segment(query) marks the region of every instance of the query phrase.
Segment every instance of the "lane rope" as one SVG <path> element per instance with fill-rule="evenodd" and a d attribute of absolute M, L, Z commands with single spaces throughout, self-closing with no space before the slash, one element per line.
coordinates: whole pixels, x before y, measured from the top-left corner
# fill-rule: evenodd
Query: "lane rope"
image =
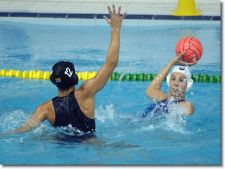
<path fill-rule="evenodd" d="M 25 71 L 10 69 L 11 70 L 1 69 L 0 72 L 0 77 L 11 77 L 23 79 L 34 79 L 45 80 L 49 80 L 50 75 L 51 73 L 50 71 L 34 70 L 23 70 Z M 110 80 L 119 81 L 150 81 L 154 79 L 154 77 L 158 74 L 146 73 L 123 73 L 113 72 L 111 76 L 110 75 Z M 207 83 L 221 83 L 221 75 L 216 75 L 200 74 L 191 75 L 194 82 Z M 86 71 L 84 72 L 76 72 L 78 76 L 79 80 L 83 80 L 84 81 L 92 78 L 95 77 L 95 76 L 97 72 L 90 72 Z"/>

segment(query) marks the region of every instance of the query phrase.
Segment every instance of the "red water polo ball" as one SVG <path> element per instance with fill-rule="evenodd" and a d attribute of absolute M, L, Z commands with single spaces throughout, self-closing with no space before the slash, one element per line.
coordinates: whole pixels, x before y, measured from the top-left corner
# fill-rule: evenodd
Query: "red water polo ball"
<path fill-rule="evenodd" d="M 198 39 L 194 37 L 188 36 L 189 37 L 185 37 L 179 40 L 176 45 L 176 54 L 177 56 L 184 51 L 186 52 L 182 58 L 183 61 L 188 63 L 192 63 L 192 62 L 200 60 L 201 56 L 202 56 L 203 50 L 201 43 Z"/>

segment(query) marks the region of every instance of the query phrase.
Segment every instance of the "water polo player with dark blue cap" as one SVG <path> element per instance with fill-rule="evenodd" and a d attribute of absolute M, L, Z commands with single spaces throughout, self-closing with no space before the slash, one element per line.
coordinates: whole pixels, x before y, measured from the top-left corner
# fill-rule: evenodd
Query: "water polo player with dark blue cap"
<path fill-rule="evenodd" d="M 169 104 L 178 104 L 186 110 L 184 111 L 186 115 L 190 115 L 193 113 L 194 109 L 192 103 L 185 100 L 185 92 L 186 92 L 192 87 L 193 81 L 191 78 L 191 74 L 189 69 L 188 66 L 192 66 L 192 65 L 196 64 L 196 62 L 190 63 L 184 63 L 181 58 L 184 54 L 185 53 L 182 53 L 178 56 L 177 56 L 169 61 L 169 62 L 160 72 L 154 79 L 149 86 L 146 91 L 146 95 L 151 99 L 157 103 L 152 104 L 146 109 L 144 114 L 143 115 L 144 117 L 149 116 L 153 116 L 158 115 L 162 113 L 168 113 L 169 111 Z M 169 92 L 170 93 L 166 94 L 162 91 L 161 90 L 161 86 L 165 78 L 167 78 L 167 83 L 169 87 Z M 173 70 L 169 74 L 169 70 L 174 66 Z"/>
<path fill-rule="evenodd" d="M 51 82 L 58 88 L 58 95 L 52 99 L 38 106 L 32 116 L 21 126 L 11 133 L 18 132 L 23 132 L 28 131 L 34 128 L 44 120 L 48 120 L 52 126 L 66 126 L 71 125 L 75 128 L 83 132 L 91 132 L 95 131 L 94 109 L 95 107 L 95 97 L 96 93 L 102 89 L 107 82 L 118 63 L 119 52 L 120 42 L 120 32 L 122 21 L 126 14 L 122 15 L 120 13 L 121 8 L 119 7 L 117 13 L 114 4 L 112 8 L 108 7 L 109 15 L 112 18 L 108 19 L 105 15 L 106 22 L 110 25 L 112 29 L 111 34 L 111 40 L 107 54 L 105 63 L 97 73 L 95 77 L 91 79 L 86 81 L 76 90 L 75 86 L 78 82 L 78 78 L 75 72 L 74 65 L 70 62 L 65 61 L 61 61 L 52 66 L 52 73 L 50 77 Z"/>

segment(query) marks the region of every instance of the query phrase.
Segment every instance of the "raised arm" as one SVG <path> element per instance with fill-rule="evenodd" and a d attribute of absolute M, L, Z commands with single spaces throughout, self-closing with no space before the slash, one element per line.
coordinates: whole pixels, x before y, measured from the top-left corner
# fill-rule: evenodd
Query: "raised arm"
<path fill-rule="evenodd" d="M 173 65 L 178 64 L 183 64 L 181 65 L 187 64 L 182 61 L 181 58 L 184 54 L 185 53 L 181 53 L 180 55 L 175 57 L 171 60 L 169 62 L 160 72 L 154 79 L 149 86 L 146 91 L 146 95 L 152 99 L 158 101 L 160 101 L 166 98 L 166 94 L 161 91 L 161 86 L 163 81 L 166 77 L 167 76 L 170 69 Z M 194 63 L 190 64 L 188 65 L 191 65 L 196 64 Z"/>
<path fill-rule="evenodd" d="M 106 60 L 104 64 L 97 73 L 95 77 L 87 81 L 83 84 L 83 86 L 88 93 L 88 94 L 93 95 L 94 95 L 101 89 L 102 89 L 107 82 L 110 76 L 117 65 L 118 63 L 119 52 L 120 44 L 120 30 L 122 22 L 125 16 L 125 14 L 123 15 L 120 14 L 121 8 L 122 7 L 119 7 L 117 13 L 115 7 L 113 4 L 112 9 L 108 6 L 109 16 L 110 14 L 111 19 L 108 19 L 105 15 L 105 18 L 107 22 L 111 27 L 112 28 L 111 35 L 111 39 L 109 47 L 107 53 Z"/>

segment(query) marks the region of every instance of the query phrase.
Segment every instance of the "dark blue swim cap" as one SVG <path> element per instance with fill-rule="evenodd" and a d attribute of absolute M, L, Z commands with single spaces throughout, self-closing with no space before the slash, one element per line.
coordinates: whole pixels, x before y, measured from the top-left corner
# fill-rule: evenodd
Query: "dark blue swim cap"
<path fill-rule="evenodd" d="M 78 77 L 75 72 L 74 64 L 68 61 L 61 61 L 53 65 L 52 70 L 52 75 L 51 73 L 50 78 L 51 82 L 59 88 L 62 89 L 66 89 L 77 84 L 78 82 Z"/>

